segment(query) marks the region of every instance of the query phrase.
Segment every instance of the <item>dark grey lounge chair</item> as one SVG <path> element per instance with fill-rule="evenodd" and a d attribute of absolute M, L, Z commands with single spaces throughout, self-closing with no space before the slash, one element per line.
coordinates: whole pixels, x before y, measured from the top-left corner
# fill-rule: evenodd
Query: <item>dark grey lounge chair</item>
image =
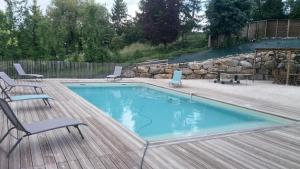
<path fill-rule="evenodd" d="M 8 129 L 7 134 L 6 132 L 2 138 L 1 137 L 0 144 L 2 143 L 2 142 L 10 132 L 11 130 L 15 129 L 19 131 L 24 132 L 24 135 L 19 137 L 8 153 L 7 156 L 8 158 L 11 153 L 22 140 L 23 138 L 31 135 L 38 134 L 44 132 L 61 128 L 66 128 L 70 134 L 70 131 L 68 127 L 73 127 L 77 128 L 78 131 L 83 140 L 84 138 L 79 128 L 79 125 L 87 125 L 79 121 L 80 120 L 65 118 L 60 118 L 42 121 L 37 122 L 33 122 L 29 124 L 24 124 L 20 122 L 15 114 L 9 105 L 4 99 L 0 99 L 0 106 L 2 110 L 9 120 L 13 126 L 12 128 Z"/>
<path fill-rule="evenodd" d="M 22 67 L 19 63 L 15 63 L 14 66 L 19 76 L 22 77 L 29 78 L 27 77 L 31 78 L 42 79 L 43 77 L 43 75 L 37 74 L 29 74 L 25 73 L 25 72 Z"/>
<path fill-rule="evenodd" d="M 4 82 L 5 85 L 4 90 L 9 91 L 13 88 L 16 87 L 33 87 L 37 94 L 38 93 L 37 89 L 40 89 L 43 94 L 42 86 L 43 87 L 45 86 L 38 84 L 19 83 L 16 83 L 14 79 L 12 79 L 4 72 L 0 72 L 0 77 Z"/>
<path fill-rule="evenodd" d="M 49 105 L 50 109 L 51 107 L 51 103 L 50 105 L 49 99 L 53 99 L 53 98 L 45 94 L 41 94 L 27 95 L 22 95 L 10 96 L 4 88 L 0 85 L 0 89 L 2 90 L 2 94 L 4 95 L 4 99 L 5 99 L 10 102 L 18 101 L 33 100 L 41 100 L 46 104 L 44 105 Z"/>

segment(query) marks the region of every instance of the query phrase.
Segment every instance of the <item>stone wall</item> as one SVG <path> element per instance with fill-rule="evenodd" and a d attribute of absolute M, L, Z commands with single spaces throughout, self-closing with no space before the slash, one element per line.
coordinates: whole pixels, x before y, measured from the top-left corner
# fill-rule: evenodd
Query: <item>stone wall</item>
<path fill-rule="evenodd" d="M 202 62 L 194 62 L 174 64 L 161 65 L 141 66 L 136 67 L 130 70 L 125 70 L 123 73 L 124 77 L 139 77 L 161 79 L 168 79 L 172 78 L 172 75 L 175 70 L 181 70 L 183 73 L 183 79 L 212 79 L 216 78 L 215 72 L 219 70 L 223 70 L 227 72 L 238 73 L 252 74 L 253 72 L 254 54 L 242 54 L 237 56 L 229 56 L 224 58 L 207 60 Z M 276 71 L 280 70 L 285 71 L 287 66 L 286 55 L 283 53 L 276 53 L 272 52 L 265 52 L 259 53 L 255 61 L 256 75 L 256 79 L 260 80 L 269 79 L 273 77 Z M 293 61 L 291 65 L 291 72 L 297 71 L 297 66 L 300 71 L 300 66 L 298 62 Z M 294 54 L 293 53 L 292 58 L 299 57 Z"/>

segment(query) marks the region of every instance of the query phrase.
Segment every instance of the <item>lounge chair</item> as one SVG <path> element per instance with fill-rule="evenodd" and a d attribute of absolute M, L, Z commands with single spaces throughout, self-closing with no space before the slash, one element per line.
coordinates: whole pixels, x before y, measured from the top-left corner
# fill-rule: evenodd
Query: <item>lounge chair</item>
<path fill-rule="evenodd" d="M 0 78 L 3 80 L 5 85 L 4 90 L 9 91 L 13 88 L 16 87 L 33 87 L 37 94 L 38 93 L 37 89 L 39 88 L 43 94 L 42 86 L 43 88 L 43 85 L 35 84 L 22 83 L 20 84 L 19 82 L 19 84 L 15 82 L 15 80 L 10 78 L 5 72 L 0 72 Z"/>
<path fill-rule="evenodd" d="M 122 66 L 116 66 L 114 71 L 113 75 L 109 75 L 108 74 L 107 79 L 111 78 L 115 80 L 115 79 L 120 78 L 121 78 L 122 68 Z"/>
<path fill-rule="evenodd" d="M 79 121 L 80 120 L 65 118 L 60 118 L 54 119 L 35 122 L 34 122 L 27 124 L 21 123 L 18 119 L 16 115 L 13 111 L 10 106 L 4 99 L 0 99 L 0 106 L 4 113 L 7 117 L 10 122 L 13 126 L 12 128 L 8 129 L 8 130 L 0 140 L 0 145 L 2 142 L 13 129 L 15 129 L 19 131 L 24 132 L 24 135 L 20 136 L 17 138 L 17 141 L 8 152 L 7 157 L 11 156 L 10 155 L 16 147 L 22 140 L 24 138 L 28 136 L 28 137 L 32 135 L 37 134 L 44 132 L 61 128 L 66 128 L 70 134 L 70 131 L 68 127 L 75 127 L 78 131 L 82 139 L 84 139 L 82 133 L 79 128 L 79 125 L 87 125 Z"/>
<path fill-rule="evenodd" d="M 22 67 L 19 63 L 15 63 L 17 64 L 14 64 L 14 66 L 17 72 L 20 77 L 24 77 L 27 78 L 27 77 L 31 78 L 42 79 L 43 77 L 43 75 L 35 74 L 29 74 L 25 73 L 25 72 Z"/>
<path fill-rule="evenodd" d="M 170 80 L 169 85 L 176 86 L 177 87 L 182 86 L 181 77 L 182 79 L 182 71 L 174 71 L 173 77 L 171 81 Z"/>
<path fill-rule="evenodd" d="M 0 85 L 0 89 L 2 90 L 2 94 L 4 94 L 4 99 L 5 99 L 9 102 L 21 101 L 32 100 L 41 100 L 46 104 L 44 105 L 49 105 L 50 109 L 51 107 L 51 105 L 49 101 L 50 99 L 54 99 L 53 98 L 45 94 L 26 95 L 22 95 L 10 96 L 4 88 Z"/>

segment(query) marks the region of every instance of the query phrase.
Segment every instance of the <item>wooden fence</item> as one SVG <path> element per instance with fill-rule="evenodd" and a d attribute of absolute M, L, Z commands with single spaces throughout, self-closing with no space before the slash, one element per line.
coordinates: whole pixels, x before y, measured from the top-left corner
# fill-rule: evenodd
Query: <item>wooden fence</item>
<path fill-rule="evenodd" d="M 41 74 L 45 76 L 45 78 L 102 78 L 109 74 L 113 73 L 115 65 L 120 65 L 124 67 L 131 66 L 128 64 L 102 63 L 97 63 L 77 62 L 55 61 L 40 61 L 22 60 L 17 61 L 0 61 L 0 71 L 3 71 L 13 77 L 16 77 L 16 72 L 14 66 L 13 68 L 13 63 L 20 63 L 27 74 L 28 73 L 32 73 Z"/>
<path fill-rule="evenodd" d="M 279 19 L 275 20 L 265 20 L 252 22 L 248 24 L 244 27 L 240 33 L 240 38 L 244 38 L 250 40 L 266 38 L 300 38 L 300 19 Z M 208 45 L 210 47 L 218 47 L 223 45 L 224 41 L 224 36 L 220 35 L 222 36 L 215 37 L 211 37 L 211 38 Z"/>

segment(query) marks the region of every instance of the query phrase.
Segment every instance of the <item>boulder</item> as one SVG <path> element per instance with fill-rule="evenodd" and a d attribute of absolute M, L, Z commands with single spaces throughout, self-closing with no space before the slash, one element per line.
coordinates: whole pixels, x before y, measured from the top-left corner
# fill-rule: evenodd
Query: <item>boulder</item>
<path fill-rule="evenodd" d="M 172 74 L 156 74 L 155 76 L 154 74 L 154 79 L 171 79 L 172 78 Z"/>
<path fill-rule="evenodd" d="M 213 60 L 210 60 L 202 62 L 203 68 L 207 70 L 207 69 L 212 68 L 214 63 Z"/>
<path fill-rule="evenodd" d="M 124 70 L 122 74 L 123 77 L 126 78 L 134 78 L 135 76 L 135 72 L 132 70 Z"/>
<path fill-rule="evenodd" d="M 244 74 L 252 74 L 253 73 L 253 69 L 244 69 L 246 70 L 242 70 L 241 73 Z"/>
<path fill-rule="evenodd" d="M 157 66 L 153 66 L 151 67 L 150 68 L 149 73 L 154 74 L 163 74 L 164 72 L 164 68 L 162 67 Z"/>
<path fill-rule="evenodd" d="M 215 74 L 213 74 L 209 73 L 205 75 L 205 79 L 215 79 L 217 75 Z"/>
<path fill-rule="evenodd" d="M 201 75 L 193 73 L 193 74 L 188 75 L 184 78 L 189 79 L 201 79 Z"/>
<path fill-rule="evenodd" d="M 239 62 L 238 60 L 232 59 L 225 59 L 223 63 L 223 65 L 226 65 L 232 67 L 238 66 Z"/>
<path fill-rule="evenodd" d="M 196 69 L 201 69 L 202 68 L 202 64 L 192 62 L 188 64 L 188 68 L 195 70 Z"/>
<path fill-rule="evenodd" d="M 238 73 L 242 71 L 242 66 L 238 66 L 234 67 L 230 67 L 226 70 L 229 72 L 236 73 Z"/>
<path fill-rule="evenodd" d="M 138 66 L 138 70 L 136 70 L 140 73 L 148 73 L 149 69 L 149 67 L 147 66 Z"/>
<path fill-rule="evenodd" d="M 187 68 L 183 68 L 179 69 L 181 70 L 183 75 L 189 75 L 193 73 L 193 71 L 191 69 Z"/>
<path fill-rule="evenodd" d="M 246 69 L 254 67 L 253 66 L 250 62 L 246 61 L 240 61 L 240 67 L 241 65 L 243 69 Z"/>
<path fill-rule="evenodd" d="M 277 65 L 275 60 L 268 60 L 270 61 L 266 61 L 264 64 L 264 67 L 270 70 L 274 69 L 274 67 L 275 69 Z"/>
<path fill-rule="evenodd" d="M 151 76 L 151 74 L 149 73 L 141 73 L 140 72 L 139 77 L 150 78 Z"/>
<path fill-rule="evenodd" d="M 194 73 L 199 75 L 203 75 L 207 74 L 208 71 L 204 69 L 199 69 L 201 70 L 194 70 Z"/>
<path fill-rule="evenodd" d="M 173 68 L 166 68 L 165 71 L 165 73 L 169 74 L 173 74 Z"/>

